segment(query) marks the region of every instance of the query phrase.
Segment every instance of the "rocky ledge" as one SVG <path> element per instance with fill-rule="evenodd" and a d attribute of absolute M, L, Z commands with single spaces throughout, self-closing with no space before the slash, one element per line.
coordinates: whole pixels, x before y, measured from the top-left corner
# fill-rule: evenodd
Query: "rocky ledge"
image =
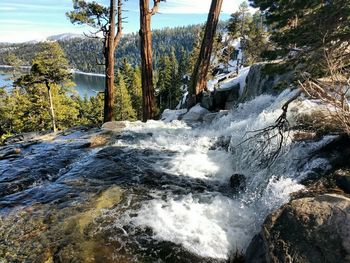
<path fill-rule="evenodd" d="M 312 263 L 327 262 L 331 263 L 350 262 L 350 199 L 344 196 L 335 194 L 325 194 L 314 197 L 308 197 L 296 199 L 285 205 L 273 213 L 266 219 L 261 232 L 255 236 L 247 250 L 246 255 L 246 262 L 281 262 Z"/>
<path fill-rule="evenodd" d="M 245 263 L 283 263 L 287 262 L 300 263 L 318 263 L 322 262 L 333 263 L 346 263 L 350 262 L 350 171 L 349 167 L 350 153 L 349 136 L 340 136 L 315 154 L 329 159 L 333 169 L 325 175 L 323 171 L 316 171 L 308 176 L 303 182 L 307 188 L 292 195 L 291 201 L 269 215 L 265 220 L 260 232 L 252 240 L 246 251 L 245 258 Z"/>

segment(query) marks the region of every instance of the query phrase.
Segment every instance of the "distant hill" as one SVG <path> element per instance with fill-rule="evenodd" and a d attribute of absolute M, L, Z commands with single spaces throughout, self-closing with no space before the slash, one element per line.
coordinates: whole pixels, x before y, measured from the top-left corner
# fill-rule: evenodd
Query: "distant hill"
<path fill-rule="evenodd" d="M 64 33 L 62 34 L 54 35 L 47 38 L 48 41 L 66 41 L 74 39 L 84 39 L 85 37 L 84 35 L 78 34 L 68 33 Z"/>
<path fill-rule="evenodd" d="M 103 62 L 102 45 L 102 40 L 89 38 L 75 34 L 62 34 L 51 36 L 46 40 L 53 41 L 58 41 L 62 48 L 63 48 L 72 67 L 80 71 L 98 73 L 103 73 L 104 66 L 96 62 Z M 198 36 L 201 29 L 201 25 L 194 25 L 190 26 L 173 28 L 167 28 L 153 31 L 153 53 L 155 64 L 161 55 L 169 54 L 173 48 L 179 57 L 182 49 L 184 49 L 189 53 L 192 49 L 194 41 Z M 5 59 L 9 53 L 13 53 L 23 61 L 25 65 L 30 65 L 33 58 L 39 49 L 40 43 L 26 42 L 28 43 L 17 43 L 13 44 L 5 43 L 0 43 L 0 64 L 6 64 Z M 129 63 L 136 65 L 140 65 L 139 44 L 139 38 L 138 34 L 133 33 L 124 35 L 116 51 L 116 60 L 117 66 L 120 65 L 121 58 L 126 58 Z"/>

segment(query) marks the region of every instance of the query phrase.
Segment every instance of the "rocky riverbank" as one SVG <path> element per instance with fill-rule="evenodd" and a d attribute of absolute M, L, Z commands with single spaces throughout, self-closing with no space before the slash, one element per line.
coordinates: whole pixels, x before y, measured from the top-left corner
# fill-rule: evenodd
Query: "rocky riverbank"
<path fill-rule="evenodd" d="M 246 263 L 285 262 L 308 263 L 315 263 L 324 262 L 331 263 L 350 262 L 350 151 L 350 141 L 348 136 L 340 136 L 335 140 L 323 148 L 318 154 L 328 157 L 331 163 L 334 168 L 332 172 L 324 174 L 322 170 L 316 171 L 305 178 L 304 183 L 307 187 L 303 190 L 293 194 L 291 201 L 269 215 L 266 219 L 259 234 L 254 237 L 246 252 Z"/>

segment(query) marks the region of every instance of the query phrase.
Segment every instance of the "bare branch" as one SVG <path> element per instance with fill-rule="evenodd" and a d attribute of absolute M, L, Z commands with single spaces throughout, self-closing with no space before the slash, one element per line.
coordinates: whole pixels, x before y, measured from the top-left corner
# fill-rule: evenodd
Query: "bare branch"
<path fill-rule="evenodd" d="M 117 21 L 118 19 L 117 23 L 118 27 L 116 36 L 114 38 L 114 44 L 113 48 L 115 49 L 119 43 L 122 35 L 122 19 L 123 21 L 122 12 L 122 0 L 118 0 L 118 4 Z"/>
<path fill-rule="evenodd" d="M 266 155 L 266 149 L 270 146 L 273 139 L 277 140 L 277 145 L 274 151 L 270 152 L 266 159 L 265 165 L 268 166 L 272 165 L 279 155 L 282 149 L 285 138 L 284 133 L 289 131 L 290 127 L 287 118 L 287 113 L 289 104 L 295 100 L 301 95 L 302 91 L 303 90 L 299 89 L 294 96 L 289 99 L 283 104 L 282 109 L 282 113 L 276 120 L 274 124 L 261 129 L 256 130 L 252 131 L 248 131 L 246 134 L 252 133 L 253 135 L 240 142 L 236 147 L 241 145 L 249 141 L 257 139 L 259 140 L 260 148 L 259 155 Z"/>
<path fill-rule="evenodd" d="M 156 14 L 157 12 L 158 14 L 159 4 L 161 0 L 154 0 L 153 3 L 154 1 L 153 7 L 150 11 L 149 9 L 149 14 L 152 15 Z"/>

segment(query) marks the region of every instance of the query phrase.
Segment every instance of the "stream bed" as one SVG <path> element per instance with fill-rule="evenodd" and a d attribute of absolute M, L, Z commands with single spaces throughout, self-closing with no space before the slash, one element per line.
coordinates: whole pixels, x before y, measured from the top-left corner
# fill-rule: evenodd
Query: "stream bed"
<path fill-rule="evenodd" d="M 120 123 L 109 129 L 74 130 L 57 134 L 47 134 L 1 147 L 0 154 L 11 153 L 0 161 L 0 262 L 225 262 L 230 254 L 237 250 L 244 251 L 268 214 L 289 200 L 290 194 L 305 188 L 299 182 L 317 169 L 330 170 L 330 165 L 326 159 L 313 157 L 312 153 L 331 140 L 331 136 L 315 141 L 293 142 L 293 133 L 286 134 L 281 153 L 273 163 L 266 165 L 267 159 L 275 150 L 279 141 L 274 137 L 267 148 L 261 148 L 266 137 L 259 137 L 240 144 L 251 132 L 273 124 L 281 113 L 281 106 L 295 92 L 285 91 L 277 97 L 264 94 L 234 109 L 226 114 L 218 114 L 211 123 L 187 123 L 180 121 L 166 123 L 159 121 Z M 315 108 L 315 103 L 306 100 L 293 102 L 290 106 L 290 124 L 297 120 L 300 112 L 308 112 Z M 243 174 L 246 181 L 246 188 L 238 190 L 229 185 L 232 174 Z"/>

